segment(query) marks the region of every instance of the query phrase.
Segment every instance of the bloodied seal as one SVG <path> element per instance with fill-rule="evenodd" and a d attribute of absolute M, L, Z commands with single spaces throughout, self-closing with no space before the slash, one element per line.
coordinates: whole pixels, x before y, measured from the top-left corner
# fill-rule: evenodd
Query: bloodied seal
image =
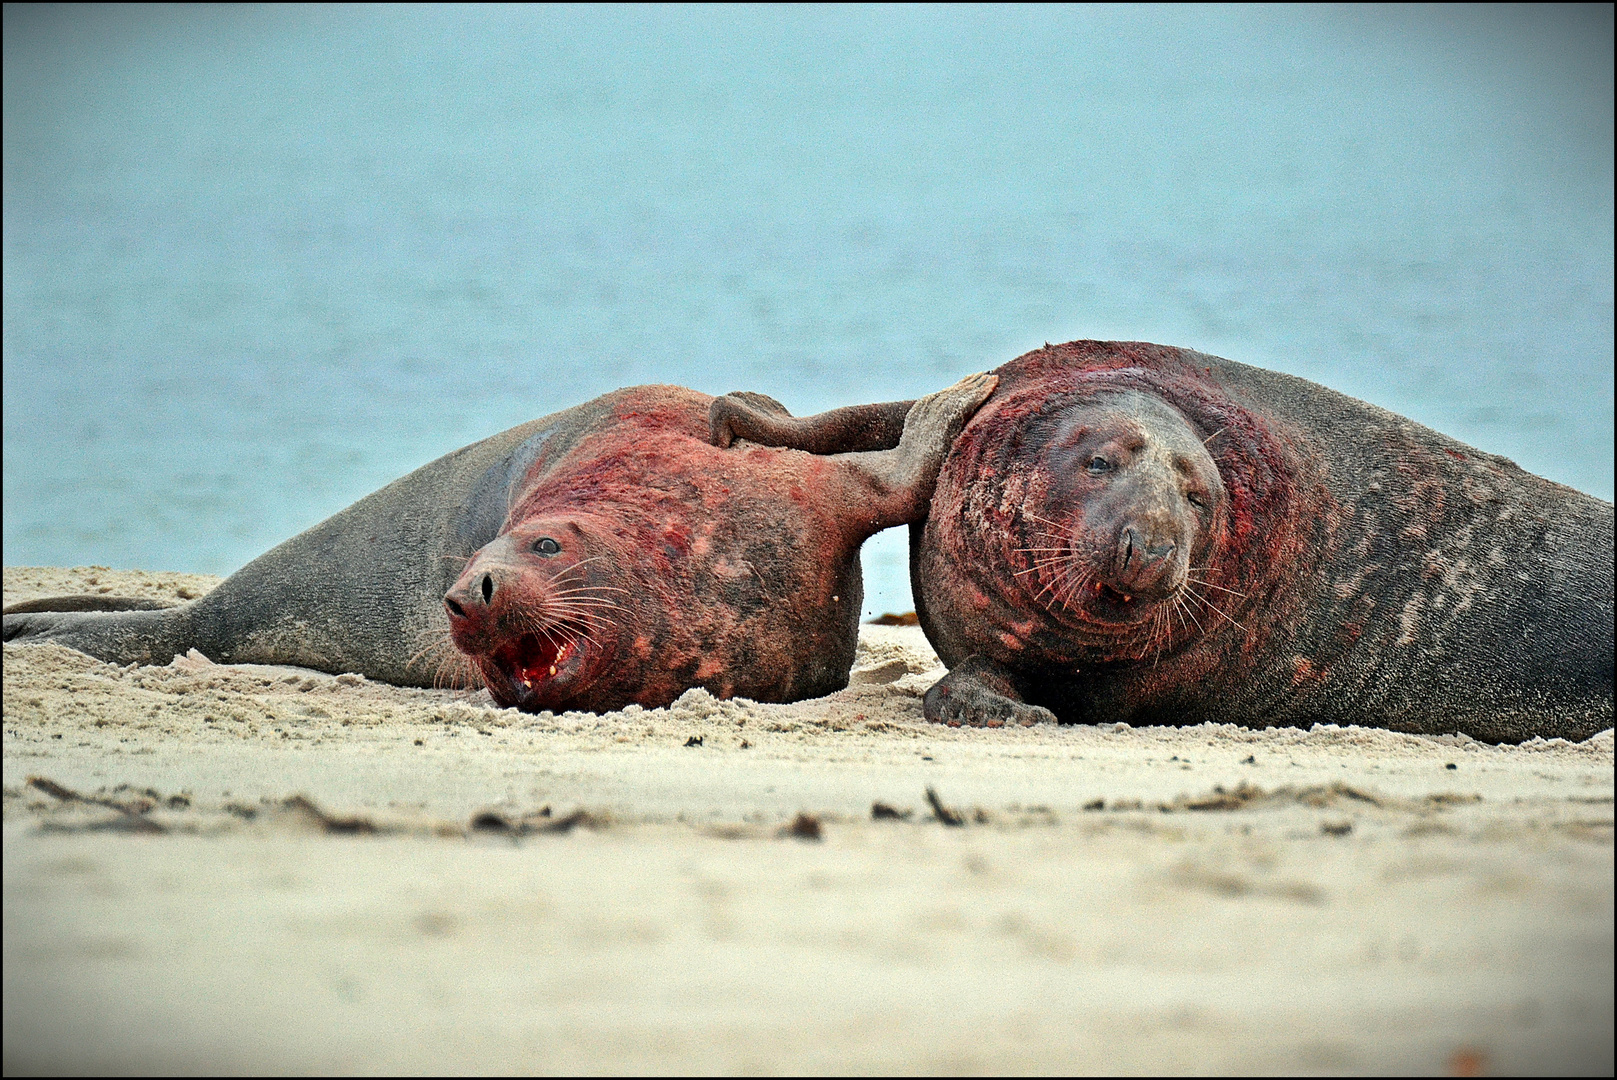
<path fill-rule="evenodd" d="M 1398 416 L 1307 381 L 1182 349 L 1139 343 L 1080 341 L 1033 351 L 997 369 L 999 388 L 956 440 L 941 470 L 927 520 L 911 525 L 911 574 L 919 621 L 950 671 L 925 697 L 926 716 L 942 722 L 991 725 L 1044 720 L 1146 724 L 1232 723 L 1260 727 L 1328 722 L 1512 743 L 1536 736 L 1581 740 L 1613 724 L 1613 507 Z M 836 413 L 782 421 L 755 437 L 789 446 L 848 426 Z M 906 403 L 864 407 L 893 421 Z"/>
<path fill-rule="evenodd" d="M 722 450 L 736 435 L 726 420 L 729 402 L 744 402 L 749 412 L 788 418 L 782 406 L 760 395 L 738 395 L 715 409 L 711 397 L 670 385 L 629 388 L 507 431 L 434 461 L 260 557 L 197 601 L 164 610 L 94 611 L 18 611 L 5 614 L 6 641 L 56 641 L 111 662 L 159 662 L 192 648 L 219 662 L 294 664 L 408 685 L 484 683 L 497 703 L 530 711 L 665 705 L 691 687 L 779 703 L 824 694 L 845 686 L 854 655 L 862 593 L 858 549 L 874 531 L 922 516 L 945 448 L 996 381 L 976 375 L 918 403 L 883 449 L 829 456 L 742 443 Z"/>

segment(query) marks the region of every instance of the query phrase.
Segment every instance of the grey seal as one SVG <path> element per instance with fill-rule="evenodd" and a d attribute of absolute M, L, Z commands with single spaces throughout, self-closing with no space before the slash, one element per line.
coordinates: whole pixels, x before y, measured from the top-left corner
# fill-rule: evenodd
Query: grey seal
<path fill-rule="evenodd" d="M 497 703 L 527 710 L 665 705 L 691 687 L 776 702 L 821 695 L 846 685 L 855 650 L 862 591 L 858 553 L 863 540 L 879 529 L 920 518 L 948 443 L 996 383 L 991 376 L 974 376 L 908 409 L 888 447 L 833 456 L 742 443 L 723 450 L 713 444 L 733 401 L 760 415 L 790 418 L 783 406 L 761 395 L 738 395 L 716 409 L 710 396 L 670 385 L 628 388 L 509 430 L 435 460 L 259 557 L 195 602 L 159 610 L 83 610 L 88 601 L 32 602 L 4 614 L 6 642 L 56 641 L 112 663 L 161 662 L 194 648 L 215 661 L 298 665 L 406 685 L 486 685 Z"/>

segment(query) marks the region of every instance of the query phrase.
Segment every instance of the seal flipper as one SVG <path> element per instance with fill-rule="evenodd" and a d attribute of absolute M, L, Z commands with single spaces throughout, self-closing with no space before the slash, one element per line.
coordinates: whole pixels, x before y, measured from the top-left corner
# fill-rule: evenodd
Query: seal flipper
<path fill-rule="evenodd" d="M 850 516 L 861 539 L 889 527 L 925 518 L 941 466 L 954 441 L 974 413 L 992 394 L 998 382 L 997 377 L 986 373 L 969 376 L 946 389 L 919 399 L 906 412 L 901 439 L 890 450 L 844 453 L 834 456 L 845 478 L 854 486 Z"/>
<path fill-rule="evenodd" d="M 116 597 L 97 594 L 77 594 L 66 596 L 33 599 L 6 606 L 2 612 L 6 615 L 41 612 L 88 612 L 93 611 L 108 612 L 158 610 L 179 606 L 180 602 L 146 598 Z"/>
<path fill-rule="evenodd" d="M 191 616 L 193 605 L 188 604 L 158 610 L 54 612 L 5 613 L 3 623 L 3 636 L 6 643 L 27 644 L 53 642 L 67 646 L 101 660 L 114 663 L 165 663 L 175 655 L 195 646 Z"/>
<path fill-rule="evenodd" d="M 924 698 L 924 714 L 928 720 L 953 725 L 997 727 L 1012 724 L 1027 726 L 1040 722 L 1055 723 L 1058 719 L 1050 710 L 1026 703 L 1015 676 L 996 662 L 979 654 L 969 656 L 929 689 Z"/>
<path fill-rule="evenodd" d="M 747 391 L 733 391 L 723 396 L 731 401 L 747 405 L 758 411 L 769 415 L 790 418 L 792 415 L 781 402 L 771 396 L 757 392 Z"/>
<path fill-rule="evenodd" d="M 907 416 L 915 400 L 846 407 L 796 419 L 772 397 L 748 392 L 734 392 L 715 399 L 710 407 L 710 439 L 713 444 L 727 449 L 737 438 L 768 446 L 785 447 L 822 455 L 895 449 L 901 441 Z"/>

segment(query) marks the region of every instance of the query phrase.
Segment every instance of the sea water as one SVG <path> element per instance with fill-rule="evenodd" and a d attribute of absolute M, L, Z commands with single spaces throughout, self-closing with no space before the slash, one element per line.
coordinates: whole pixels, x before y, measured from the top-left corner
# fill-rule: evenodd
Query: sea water
<path fill-rule="evenodd" d="M 1612 9 L 968 8 L 329 8 L 7 9 L 4 39 L 4 557 L 7 564 L 96 564 L 223 573 L 424 462 L 503 428 L 635 382 L 766 391 L 800 414 L 853 402 L 912 398 L 1045 343 L 1084 337 L 1154 340 L 1291 372 L 1392 409 L 1604 499 L 1613 496 Z M 908 608 L 903 529 L 866 545 L 867 613 Z"/>

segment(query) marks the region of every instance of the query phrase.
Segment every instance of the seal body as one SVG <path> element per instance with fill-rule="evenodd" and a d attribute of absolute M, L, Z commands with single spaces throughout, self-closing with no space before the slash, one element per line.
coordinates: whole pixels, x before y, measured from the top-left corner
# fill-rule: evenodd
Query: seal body
<path fill-rule="evenodd" d="M 999 386 L 954 442 L 940 470 L 927 519 L 911 525 L 911 577 L 919 622 L 951 672 L 926 695 L 926 716 L 941 722 L 991 725 L 1044 720 L 1154 724 L 1234 723 L 1254 727 L 1337 722 L 1511 743 L 1536 736 L 1582 739 L 1613 725 L 1613 507 L 1376 407 L 1298 378 L 1184 350 L 1142 343 L 1080 341 L 1030 352 L 995 370 Z M 878 445 L 908 404 L 900 402 L 752 426 L 751 438 L 827 450 L 846 444 Z"/>
<path fill-rule="evenodd" d="M 791 701 L 845 687 L 854 654 L 862 592 L 858 548 L 873 531 L 921 516 L 944 449 L 995 381 L 981 377 L 920 402 L 891 449 L 829 456 L 745 443 L 724 450 L 712 443 L 712 398 L 674 386 L 632 387 L 512 429 L 432 462 L 259 557 L 197 601 L 163 611 L 7 612 L 6 641 L 54 640 L 111 662 L 159 662 L 194 647 L 218 662 L 294 664 L 408 685 L 487 685 L 497 703 L 531 710 L 665 705 L 691 687 L 766 701 Z M 787 415 L 770 400 L 745 394 L 763 411 Z"/>
<path fill-rule="evenodd" d="M 1037 717 L 1041 708 L 1067 721 L 1154 724 L 1226 722 L 1255 726 L 1357 723 L 1419 733 L 1461 732 L 1492 743 L 1539 736 L 1583 739 L 1613 724 L 1613 507 L 1395 415 L 1301 379 L 1188 351 L 1146 344 L 1081 341 L 1031 352 L 996 370 L 1000 387 L 959 436 L 941 470 L 928 519 L 912 527 L 912 582 L 921 624 L 952 674 L 928 695 L 929 717 L 973 723 Z"/>

